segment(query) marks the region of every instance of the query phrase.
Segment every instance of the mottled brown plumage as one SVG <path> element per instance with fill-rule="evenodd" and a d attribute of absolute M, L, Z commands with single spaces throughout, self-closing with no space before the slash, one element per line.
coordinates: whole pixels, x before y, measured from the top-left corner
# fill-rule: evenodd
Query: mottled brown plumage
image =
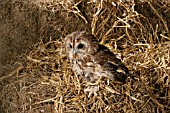
<path fill-rule="evenodd" d="M 106 47 L 100 44 L 99 43 L 96 38 L 92 35 L 83 31 L 76 31 L 66 36 L 65 45 L 66 43 L 66 49 L 67 55 L 71 63 L 73 71 L 77 74 L 82 76 L 86 79 L 90 79 L 93 82 L 99 78 L 100 77 L 106 77 L 112 80 L 123 82 L 125 82 L 126 79 L 129 73 L 127 67 L 122 63 L 120 59 L 116 58 L 116 56 Z"/>

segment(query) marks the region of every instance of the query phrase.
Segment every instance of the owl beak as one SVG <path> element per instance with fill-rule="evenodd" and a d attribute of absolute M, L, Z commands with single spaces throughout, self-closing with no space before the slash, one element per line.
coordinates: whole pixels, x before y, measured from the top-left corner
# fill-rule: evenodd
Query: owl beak
<path fill-rule="evenodd" d="M 78 58 L 78 55 L 77 54 L 73 54 L 73 58 L 76 59 Z"/>
<path fill-rule="evenodd" d="M 77 51 L 75 50 L 72 51 L 74 52 L 72 53 L 77 54 Z"/>
<path fill-rule="evenodd" d="M 77 51 L 75 50 L 73 50 L 73 57 L 72 55 L 73 59 L 77 59 L 78 58 Z"/>

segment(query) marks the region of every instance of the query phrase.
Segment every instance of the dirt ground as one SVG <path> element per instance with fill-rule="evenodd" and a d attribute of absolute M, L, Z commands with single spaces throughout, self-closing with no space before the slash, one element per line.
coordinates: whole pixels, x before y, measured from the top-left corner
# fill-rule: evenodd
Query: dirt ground
<path fill-rule="evenodd" d="M 141 113 L 166 113 L 170 112 L 170 37 L 170 0 L 160 0 L 140 0 L 113 0 L 27 0 L 0 0 L 0 95 L 0 113 L 73 113 L 87 113 L 91 112 L 106 113 L 132 113 L 136 112 Z M 98 38 L 101 43 L 106 46 L 115 53 L 121 54 L 123 61 L 126 65 L 134 78 L 128 78 L 127 83 L 120 85 L 110 82 L 110 84 L 106 83 L 107 80 L 99 81 L 100 89 L 96 96 L 88 98 L 88 94 L 84 93 L 84 89 L 87 85 L 87 82 L 82 80 L 81 77 L 74 75 L 67 60 L 64 46 L 64 38 L 67 34 L 77 30 L 86 30 L 92 32 L 93 35 Z"/>

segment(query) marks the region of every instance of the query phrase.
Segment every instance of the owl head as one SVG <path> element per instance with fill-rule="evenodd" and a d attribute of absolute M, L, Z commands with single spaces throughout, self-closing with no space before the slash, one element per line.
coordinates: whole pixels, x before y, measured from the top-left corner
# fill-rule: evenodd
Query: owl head
<path fill-rule="evenodd" d="M 74 32 L 70 34 L 67 35 L 65 39 L 66 50 L 68 58 L 71 60 L 75 60 L 80 59 L 88 55 L 90 55 L 94 54 L 97 50 L 97 45 L 98 41 L 97 40 L 94 36 L 89 33 L 82 31 L 78 31 Z"/>

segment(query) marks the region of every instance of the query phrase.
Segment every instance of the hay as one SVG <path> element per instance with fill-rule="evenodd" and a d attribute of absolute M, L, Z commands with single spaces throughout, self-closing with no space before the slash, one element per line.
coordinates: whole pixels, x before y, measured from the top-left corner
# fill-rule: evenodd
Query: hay
<path fill-rule="evenodd" d="M 10 4 L 21 4 L 30 3 L 28 6 L 38 7 L 38 19 L 39 33 L 42 40 L 31 48 L 33 49 L 22 57 L 26 56 L 23 62 L 19 61 L 16 68 L 8 74 L 0 78 L 0 81 L 3 85 L 0 97 L 1 99 L 1 107 L 4 113 L 19 113 L 23 112 L 30 113 L 71 113 L 69 112 L 82 113 L 96 112 L 99 113 L 117 113 L 121 112 L 129 113 L 140 112 L 145 113 L 170 112 L 170 91 L 169 87 L 170 79 L 170 46 L 169 19 L 170 15 L 169 10 L 169 2 L 165 0 L 162 2 L 157 1 L 151 2 L 128 2 L 129 0 L 125 2 L 107 1 L 77 1 L 48 1 L 44 2 L 39 0 L 34 1 L 20 2 L 14 1 Z M 89 83 L 73 73 L 70 66 L 65 53 L 64 37 L 68 34 L 76 30 L 83 30 L 85 29 L 91 31 L 99 40 L 104 45 L 108 47 L 115 53 L 122 54 L 121 58 L 128 68 L 131 74 L 126 83 L 124 84 L 115 83 L 104 78 L 98 80 L 99 88 L 98 92 L 88 97 L 88 93 L 84 93 L 84 89 L 89 85 Z"/>

